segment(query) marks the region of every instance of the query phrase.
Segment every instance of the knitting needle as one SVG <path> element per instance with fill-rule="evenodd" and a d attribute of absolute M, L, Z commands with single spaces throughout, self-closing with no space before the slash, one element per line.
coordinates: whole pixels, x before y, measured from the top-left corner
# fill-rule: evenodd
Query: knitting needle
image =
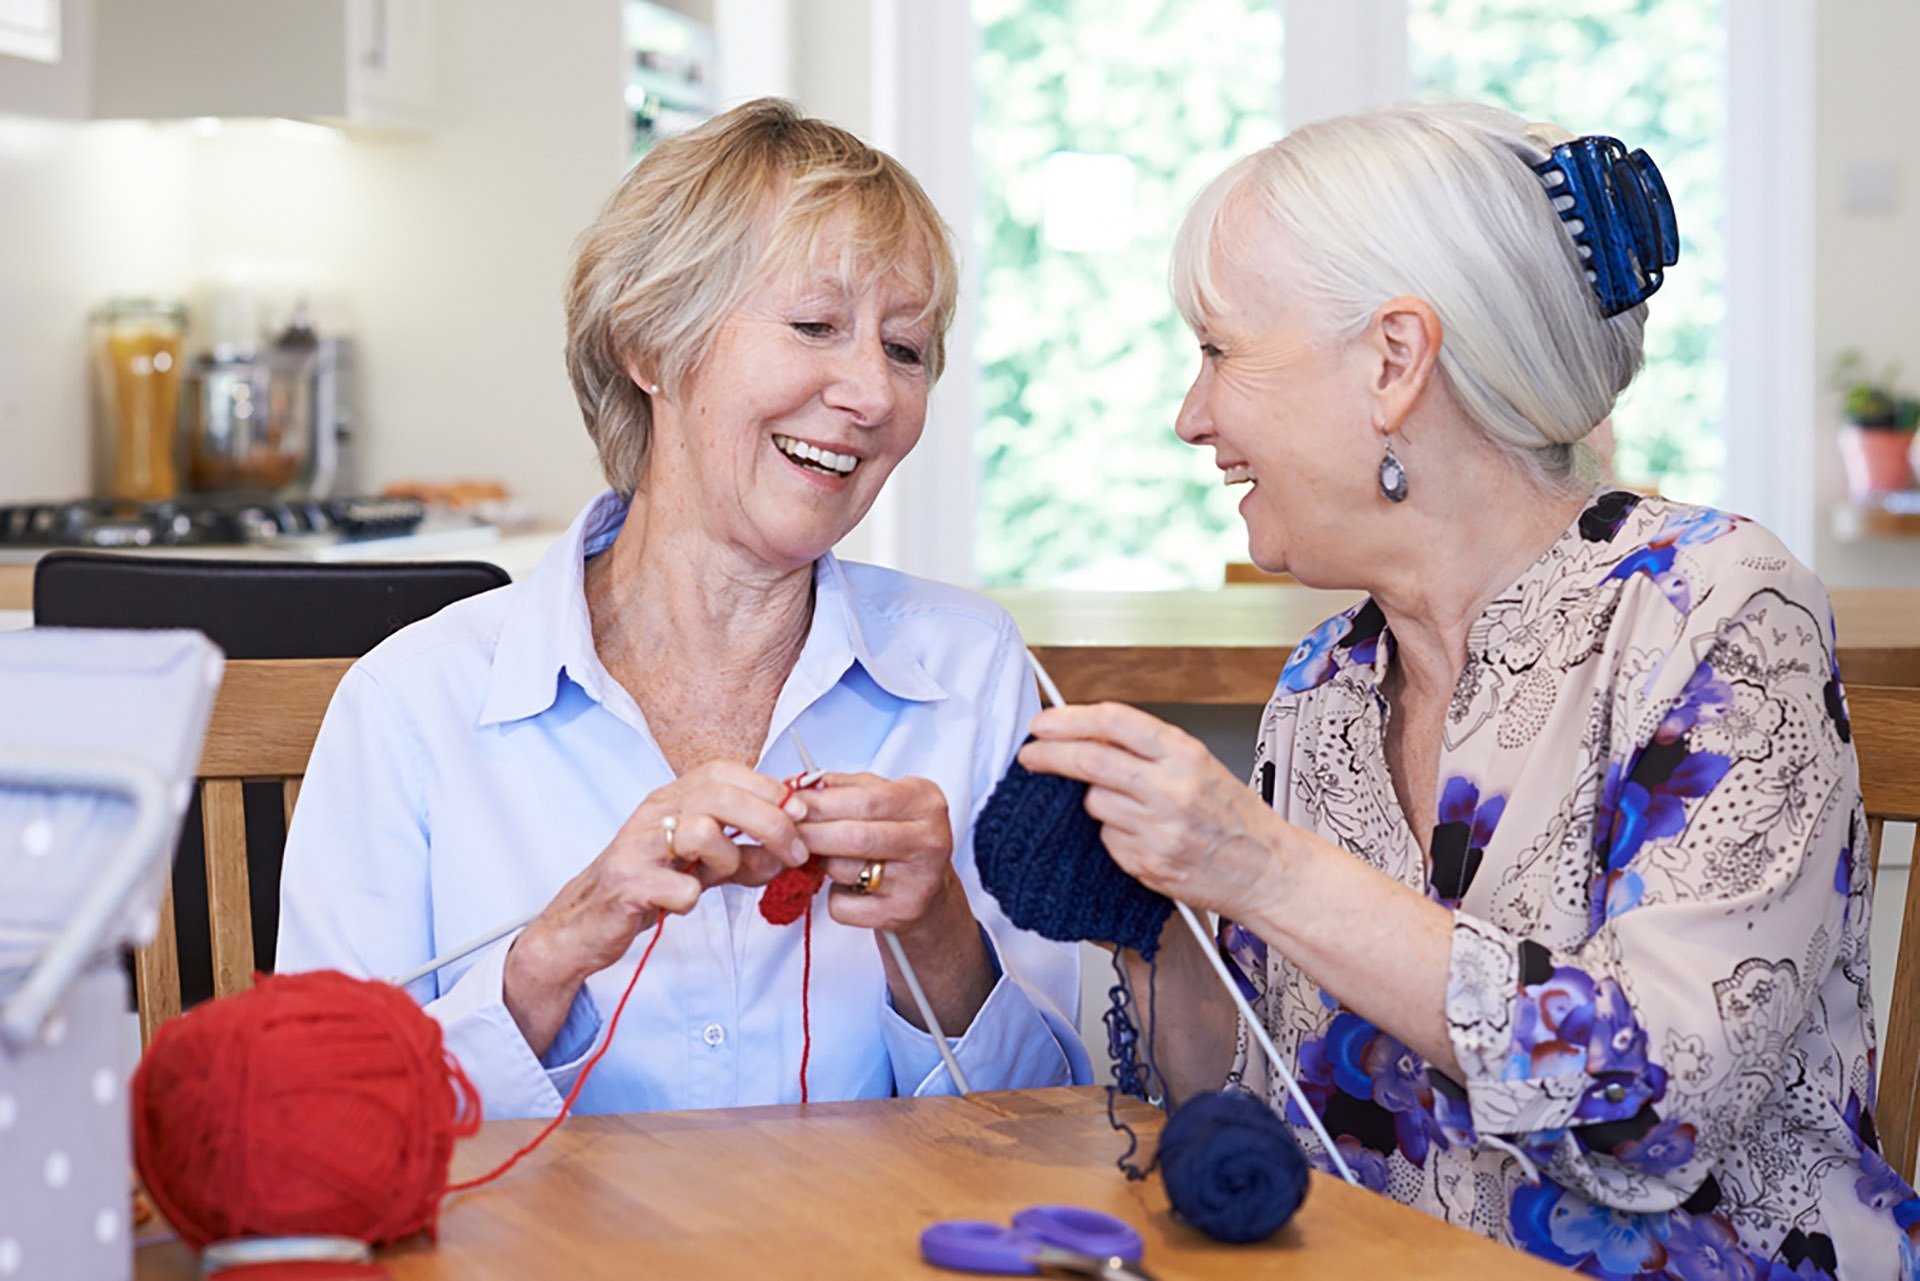
<path fill-rule="evenodd" d="M 390 978 L 386 981 L 395 986 L 403 987 L 453 963 L 513 932 L 531 923 L 543 909 L 537 910 L 472 939 L 399 976 Z M 796 790 L 813 786 L 824 775 L 824 771 L 812 770 L 794 781 Z M 735 829 L 728 829 L 728 835 L 732 834 Z"/>
<path fill-rule="evenodd" d="M 971 1093 L 968 1081 L 948 1042 L 937 1016 L 896 934 L 891 930 L 878 930 L 882 936 L 904 977 L 927 1029 L 956 1087 L 963 1096 Z M 809 780 L 821 777 L 824 772 L 818 769 L 810 753 L 796 732 L 790 731 L 790 736 Z"/>
<path fill-rule="evenodd" d="M 1252 1033 L 1272 1066 L 1278 1073 L 1340 1174 L 1348 1183 L 1358 1185 L 1358 1181 L 1344 1160 L 1294 1076 L 1283 1061 L 1262 1020 L 1258 1018 L 1232 978 L 1207 931 L 1188 904 L 1177 899 L 1172 902 L 1183 917 L 1221 984 L 1233 1002 L 1242 1020 Z M 1030 649 L 1026 654 L 1031 667 L 1053 706 L 1066 706 L 1057 687 Z"/>
<path fill-rule="evenodd" d="M 538 909 L 523 917 L 510 922 L 458 946 L 401 975 L 387 980 L 393 986 L 404 987 L 466 956 L 531 923 L 543 909 Z"/>

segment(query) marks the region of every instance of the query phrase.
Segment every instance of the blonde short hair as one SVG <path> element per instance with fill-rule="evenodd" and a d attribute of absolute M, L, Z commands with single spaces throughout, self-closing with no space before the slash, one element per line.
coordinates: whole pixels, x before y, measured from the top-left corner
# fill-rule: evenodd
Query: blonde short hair
<path fill-rule="evenodd" d="M 1509 112 L 1468 104 L 1422 104 L 1368 111 L 1309 124 L 1231 166 L 1205 189 L 1191 207 L 1176 240 L 1171 271 L 1176 302 L 1191 326 L 1223 306 L 1211 256 L 1216 247 L 1226 265 L 1286 251 L 1297 293 L 1340 337 L 1358 336 L 1381 305 L 1396 296 L 1415 295 L 1433 306 L 1443 325 L 1440 369 L 1470 418 L 1546 485 L 1568 485 L 1579 471 L 1573 446 L 1605 418 L 1642 363 L 1646 304 L 1604 318 L 1572 243 L 1532 167 L 1568 135 L 1552 126 L 1529 125 Z M 1253 210 L 1278 236 L 1239 244 L 1219 232 L 1231 208 Z"/>
<path fill-rule="evenodd" d="M 790 102 L 763 98 L 730 110 L 684 135 L 657 144 L 627 175 L 581 239 L 567 299 L 567 365 L 573 387 L 609 485 L 630 496 L 643 475 L 651 431 L 651 403 L 629 375 L 631 369 L 671 392 L 685 385 L 722 321 L 751 289 L 774 272 L 806 266 L 821 253 L 830 226 L 840 255 L 835 265 L 850 286 L 863 287 L 891 272 L 925 284 L 932 333 L 923 358 L 929 379 L 937 379 L 944 363 L 944 341 L 956 307 L 958 274 L 948 230 L 919 184 L 897 161 L 829 122 L 804 117 Z"/>

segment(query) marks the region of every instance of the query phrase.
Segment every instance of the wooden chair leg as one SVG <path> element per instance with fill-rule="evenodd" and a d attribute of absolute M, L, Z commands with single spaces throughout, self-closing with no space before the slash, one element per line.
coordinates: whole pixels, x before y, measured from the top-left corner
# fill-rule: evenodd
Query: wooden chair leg
<path fill-rule="evenodd" d="M 158 928 L 154 939 L 135 953 L 135 987 L 142 1051 L 149 1045 L 158 1026 L 181 1013 L 181 992 L 172 888 L 170 878 L 161 905 Z"/>
<path fill-rule="evenodd" d="M 207 779 L 202 795 L 208 889 L 210 938 L 215 996 L 227 996 L 251 987 L 254 966 L 244 812 L 243 783 L 238 779 Z"/>

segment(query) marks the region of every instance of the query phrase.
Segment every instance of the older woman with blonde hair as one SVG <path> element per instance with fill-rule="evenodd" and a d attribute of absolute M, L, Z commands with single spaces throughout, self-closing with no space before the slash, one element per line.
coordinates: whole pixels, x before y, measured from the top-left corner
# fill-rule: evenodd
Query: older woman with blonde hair
<path fill-rule="evenodd" d="M 528 925 L 412 984 L 495 1116 L 555 1113 L 625 1000 L 617 1034 L 578 1097 L 585 1112 L 946 1092 L 955 1084 L 880 930 L 894 932 L 974 1088 L 1071 1083 L 1089 1074 L 1075 1031 L 1079 979 L 1073 951 L 1013 929 L 979 889 L 970 847 L 973 815 L 1008 765 L 1036 703 L 1018 634 L 1004 611 L 966 593 L 832 556 L 920 436 L 957 294 L 947 230 L 914 180 L 891 158 L 781 102 L 757 101 L 658 146 L 636 165 L 582 240 L 568 303 L 568 369 L 611 489 L 587 507 L 527 580 L 456 605 L 386 641 L 346 674 L 317 742 L 285 857 L 278 964 L 394 976 L 537 909 Z M 804 744 L 825 773 L 824 786 L 796 791 Z M 771 912 L 765 887 L 784 871 L 787 913 Z"/>
<path fill-rule="evenodd" d="M 1202 353 L 1176 428 L 1238 484 L 1253 560 L 1314 586 L 1364 589 L 1367 600 L 1317 629 L 1288 660 L 1261 724 L 1252 790 L 1230 776 L 1195 740 L 1135 709 L 1106 705 L 1044 711 L 1021 762 L 1090 783 L 1087 804 L 1115 861 L 1150 888 L 1222 914 L 1218 944 L 1344 1163 L 1367 1185 L 1461 1225 L 1598 1276 L 1913 1276 L 1920 1201 L 1879 1155 L 1875 1132 L 1865 824 L 1826 591 L 1771 533 L 1734 515 L 1582 483 L 1577 454 L 1640 366 L 1647 299 L 1677 251 L 1670 207 L 1653 162 L 1607 138 L 1572 139 L 1488 109 L 1432 106 L 1385 110 L 1311 124 L 1228 169 L 1193 205 L 1174 250 L 1174 289 Z M 1160 1012 L 1149 1043 L 1176 1096 L 1238 1080 L 1287 1113 L 1317 1161 L 1331 1161 L 1176 917 L 1152 965 L 1129 964 L 1140 1007 Z"/>

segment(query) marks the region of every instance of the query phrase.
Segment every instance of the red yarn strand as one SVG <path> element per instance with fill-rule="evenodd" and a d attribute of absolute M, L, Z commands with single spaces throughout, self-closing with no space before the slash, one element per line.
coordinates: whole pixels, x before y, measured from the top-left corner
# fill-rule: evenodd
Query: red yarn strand
<path fill-rule="evenodd" d="M 799 1077 L 800 1103 L 808 1103 L 808 1064 L 810 1056 L 810 991 L 812 903 L 810 899 L 806 907 L 803 943 L 803 982 L 802 995 L 803 1049 Z"/>
<path fill-rule="evenodd" d="M 537 1136 L 513 1154 L 501 1165 L 481 1177 L 447 1186 L 446 1195 L 466 1191 L 496 1180 L 510 1170 L 517 1162 L 540 1146 L 568 1115 L 593 1069 L 611 1046 L 627 1001 L 661 936 L 666 918 L 662 915 L 656 925 L 654 936 L 645 949 L 609 1023 L 607 1033 L 599 1049 L 594 1052 L 582 1069 L 559 1112 Z"/>

